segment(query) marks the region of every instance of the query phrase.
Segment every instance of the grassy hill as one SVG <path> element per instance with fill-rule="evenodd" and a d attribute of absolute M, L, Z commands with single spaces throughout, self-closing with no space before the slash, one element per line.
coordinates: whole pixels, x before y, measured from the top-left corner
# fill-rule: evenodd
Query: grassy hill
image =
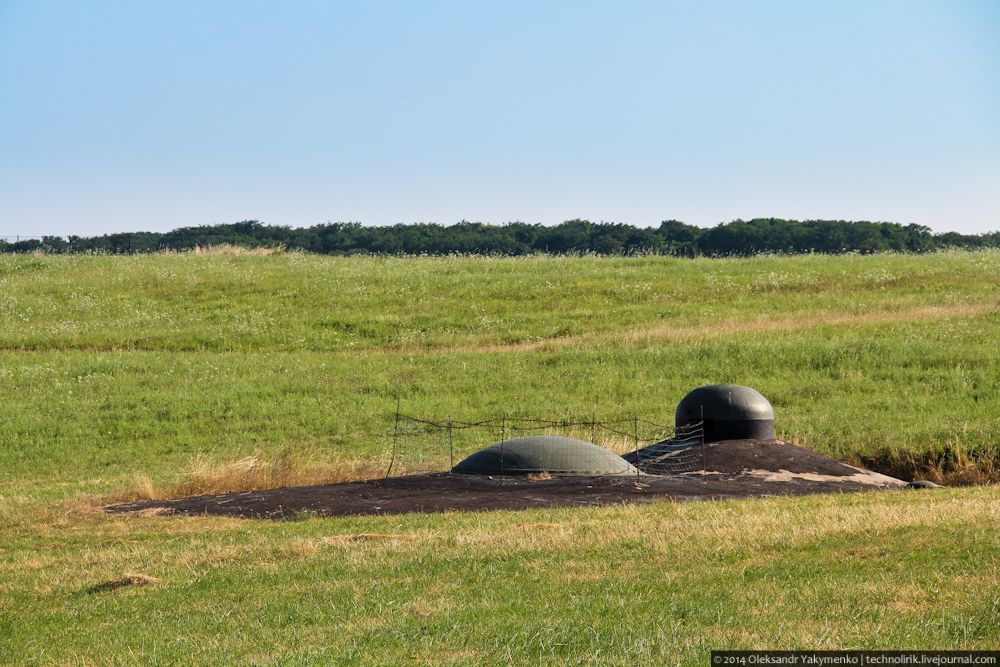
<path fill-rule="evenodd" d="M 500 414 L 608 419 L 637 415 L 667 423 L 686 390 L 711 381 L 754 385 L 774 403 L 780 436 L 824 453 L 960 478 L 995 475 L 1000 427 L 1000 252 L 897 256 L 811 256 L 718 260 L 653 258 L 333 258 L 294 254 L 194 254 L 138 256 L 0 256 L 0 598 L 0 660 L 54 662 L 294 661 L 658 664 L 677 661 L 703 664 L 711 646 L 990 647 L 997 643 L 1000 500 L 996 488 L 631 508 L 269 522 L 151 517 L 107 517 L 96 511 L 100 495 L 123 492 L 139 478 L 163 489 L 181 483 L 194 467 L 258 456 L 304 472 L 382 464 L 397 398 L 409 414 L 462 418 Z M 88 592 L 131 571 L 157 578 L 158 584 Z"/>

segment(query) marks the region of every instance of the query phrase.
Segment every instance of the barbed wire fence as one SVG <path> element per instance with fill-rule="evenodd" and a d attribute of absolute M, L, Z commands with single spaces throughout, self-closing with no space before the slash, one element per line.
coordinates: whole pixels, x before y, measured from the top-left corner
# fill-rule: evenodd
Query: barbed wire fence
<path fill-rule="evenodd" d="M 703 473 L 705 468 L 704 430 L 701 422 L 677 428 L 652 420 L 636 416 L 624 418 L 598 420 L 595 416 L 554 419 L 503 415 L 471 420 L 431 419 L 403 413 L 398 407 L 393 419 L 388 466 L 385 475 L 386 479 L 393 475 L 451 471 L 461 460 L 483 448 L 492 445 L 500 445 L 500 478 L 503 479 L 503 443 L 517 438 L 535 435 L 556 435 L 577 438 L 605 448 L 621 456 L 643 475 L 679 475 Z"/>
<path fill-rule="evenodd" d="M 675 427 L 670 437 L 621 455 L 624 459 L 647 474 L 663 476 L 705 472 L 705 458 L 706 454 L 703 423 L 699 421 L 696 423 Z"/>

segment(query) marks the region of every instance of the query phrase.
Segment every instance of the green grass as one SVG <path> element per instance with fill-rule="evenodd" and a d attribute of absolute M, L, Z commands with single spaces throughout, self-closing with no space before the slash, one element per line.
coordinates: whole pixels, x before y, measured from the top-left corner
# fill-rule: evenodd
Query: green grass
<path fill-rule="evenodd" d="M 1000 501 L 994 488 L 926 493 L 902 491 L 848 496 L 475 514 L 417 515 L 276 523 L 214 518 L 96 518 L 87 514 L 25 512 L 7 528 L 0 564 L 0 658 L 8 661 L 208 664 L 262 662 L 342 664 L 704 664 L 711 648 L 996 648 L 1000 623 L 997 541 L 1000 537 Z M 89 594 L 89 588 L 133 571 L 158 578 L 158 585 Z"/>
<path fill-rule="evenodd" d="M 816 256 L 695 261 L 660 258 L 523 258 L 519 259 L 449 258 L 334 258 L 293 254 L 264 257 L 183 255 L 119 257 L 0 257 L 0 315 L 10 324 L 0 332 L 0 348 L 18 350 L 276 351 L 422 350 L 534 341 L 581 334 L 609 333 L 654 324 L 706 327 L 717 321 L 737 321 L 764 316 L 804 318 L 814 313 L 871 313 L 937 305 L 996 303 L 995 282 L 1000 253 L 946 253 L 922 256 L 832 257 Z"/>
<path fill-rule="evenodd" d="M 780 436 L 845 459 L 884 455 L 997 461 L 1000 426 L 1000 252 L 914 256 L 762 257 L 743 260 L 678 260 L 662 258 L 331 258 L 292 254 L 268 256 L 0 257 L 0 659 L 10 663 L 255 662 L 652 664 L 703 663 L 712 646 L 995 647 L 1000 616 L 997 545 L 1000 496 L 994 487 L 934 492 L 556 511 L 269 522 L 232 520 L 102 516 L 82 494 L 115 493 L 141 474 L 167 486 L 199 455 L 221 460 L 291 451 L 298 461 L 384 460 L 397 396 L 406 413 L 461 418 L 500 414 L 608 419 L 638 415 L 665 422 L 687 389 L 711 381 L 757 386 L 775 405 Z M 159 578 L 159 585 L 87 594 L 87 588 L 131 571 Z M 403 454 L 444 469 L 448 454 L 425 440 Z M 326 539 L 360 533 L 391 535 L 384 539 Z"/>

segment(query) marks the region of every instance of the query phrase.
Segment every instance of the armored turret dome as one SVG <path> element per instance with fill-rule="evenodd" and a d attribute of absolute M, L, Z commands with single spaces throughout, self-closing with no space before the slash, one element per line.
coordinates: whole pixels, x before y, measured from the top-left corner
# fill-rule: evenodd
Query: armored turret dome
<path fill-rule="evenodd" d="M 611 451 L 585 441 L 561 436 L 529 436 L 497 443 L 478 451 L 457 464 L 451 471 L 457 474 L 486 475 L 520 475 L 546 473 L 556 476 L 587 476 L 634 475 L 638 473 L 633 466 Z"/>
<path fill-rule="evenodd" d="M 730 384 L 717 384 L 698 387 L 687 394 L 676 407 L 675 425 L 679 428 L 689 427 L 703 421 L 704 436 L 705 442 L 734 439 L 774 440 L 775 436 L 774 414 L 772 406 L 764 396 L 754 389 L 745 386 Z"/>

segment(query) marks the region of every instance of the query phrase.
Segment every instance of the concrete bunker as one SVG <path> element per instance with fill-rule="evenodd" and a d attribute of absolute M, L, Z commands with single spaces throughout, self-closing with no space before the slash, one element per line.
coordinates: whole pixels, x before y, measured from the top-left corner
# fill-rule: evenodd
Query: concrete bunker
<path fill-rule="evenodd" d="M 776 436 L 773 408 L 766 398 L 753 388 L 732 384 L 714 384 L 699 387 L 688 393 L 677 406 L 675 416 L 675 425 L 678 430 L 689 429 L 703 421 L 704 442 L 741 439 L 774 440 Z"/>
<path fill-rule="evenodd" d="M 523 475 L 547 473 L 554 476 L 610 476 L 638 474 L 636 468 L 615 453 L 586 441 L 560 436 L 541 435 L 517 438 L 494 444 L 478 451 L 458 463 L 451 471 L 456 474 L 473 475 Z"/>

